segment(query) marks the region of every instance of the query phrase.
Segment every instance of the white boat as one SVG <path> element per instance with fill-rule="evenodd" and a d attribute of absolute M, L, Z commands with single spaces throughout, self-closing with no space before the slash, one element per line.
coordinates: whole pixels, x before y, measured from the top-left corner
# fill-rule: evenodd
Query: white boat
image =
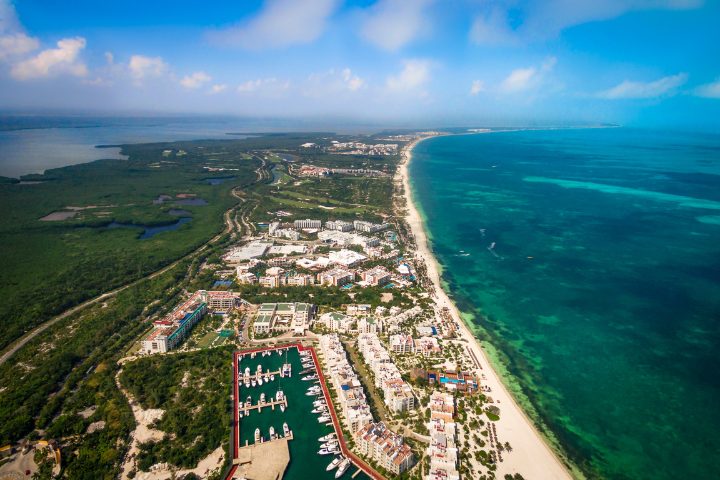
<path fill-rule="evenodd" d="M 255 443 L 258 443 L 260 440 L 261 439 L 260 434 L 260 429 L 256 427 L 254 436 L 255 440 Z"/>
<path fill-rule="evenodd" d="M 325 443 L 321 444 L 321 448 L 328 448 L 326 449 L 334 448 L 338 447 L 338 442 L 334 440 L 333 441 L 329 441 Z"/>
<path fill-rule="evenodd" d="M 301 379 L 304 381 L 316 380 L 319 377 L 316 375 L 308 375 L 304 377 Z"/>
<path fill-rule="evenodd" d="M 250 368 L 248 367 L 246 367 L 244 371 L 244 375 L 245 377 L 249 377 L 250 375 Z"/>
<path fill-rule="evenodd" d="M 250 384 L 248 380 L 246 379 L 245 378 L 244 385 L 247 388 L 251 387 L 250 386 Z"/>
<path fill-rule="evenodd" d="M 270 375 L 270 381 L 274 381 L 275 379 L 275 375 L 273 374 L 274 375 Z"/>
<path fill-rule="evenodd" d="M 335 438 L 336 434 L 333 432 L 317 439 L 321 442 L 326 442 L 330 440 Z"/>
<path fill-rule="evenodd" d="M 281 404 L 280 407 L 281 412 L 285 412 L 285 405 Z"/>
<path fill-rule="evenodd" d="M 350 460 L 346 458 L 341 462 L 335 475 L 336 479 L 340 478 L 345 472 L 348 468 L 350 464 Z"/>
<path fill-rule="evenodd" d="M 323 423 L 324 423 L 331 420 L 331 418 L 327 415 L 322 415 L 318 417 L 318 422 Z"/>
<path fill-rule="evenodd" d="M 261 377 L 258 377 L 257 379 L 257 383 L 258 385 L 262 385 L 263 383 L 263 381 Z"/>
<path fill-rule="evenodd" d="M 342 457 L 338 457 L 340 456 L 336 457 L 335 457 L 331 463 L 326 467 L 326 471 L 330 471 L 337 467 L 340 463 L 342 461 Z"/>
<path fill-rule="evenodd" d="M 278 390 L 276 393 L 275 398 L 276 401 L 282 401 L 284 397 L 284 393 L 282 390 Z"/>
<path fill-rule="evenodd" d="M 261 393 L 260 400 L 259 404 L 260 403 L 265 403 L 266 398 L 264 393 Z"/>
<path fill-rule="evenodd" d="M 275 439 L 276 437 L 274 427 L 271 426 L 269 429 L 270 439 Z"/>
<path fill-rule="evenodd" d="M 283 429 L 284 437 L 288 437 L 290 434 L 290 430 L 286 421 L 283 424 Z"/>
<path fill-rule="evenodd" d="M 317 407 L 320 406 L 326 406 L 326 404 L 324 400 L 315 400 L 317 401 L 313 401 L 313 406 Z"/>
<path fill-rule="evenodd" d="M 320 449 L 318 452 L 319 455 L 329 455 L 334 453 L 336 453 L 328 449 L 322 448 L 324 449 Z"/>
<path fill-rule="evenodd" d="M 243 413 L 241 412 L 239 412 L 239 418 L 243 418 Z"/>
<path fill-rule="evenodd" d="M 256 382 L 255 379 L 252 379 L 251 382 L 251 386 L 254 387 L 256 386 Z"/>
<path fill-rule="evenodd" d="M 317 407 L 310 412 L 316 414 L 323 413 L 327 412 L 325 411 L 327 410 L 320 407 Z"/>

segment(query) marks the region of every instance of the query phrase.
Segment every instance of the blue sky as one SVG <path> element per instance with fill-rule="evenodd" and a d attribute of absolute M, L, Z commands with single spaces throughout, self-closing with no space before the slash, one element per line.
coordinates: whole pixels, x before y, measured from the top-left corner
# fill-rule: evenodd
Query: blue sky
<path fill-rule="evenodd" d="M 693 0 L 518 0 L 496 1 L 464 0 L 277 0 L 218 2 L 178 1 L 75 1 L 0 0 L 0 109 L 65 109 L 162 113 L 201 113 L 281 117 L 334 117 L 368 121 L 442 124 L 473 124 L 611 122 L 634 125 L 703 126 L 716 130 L 720 121 L 720 2 Z"/>

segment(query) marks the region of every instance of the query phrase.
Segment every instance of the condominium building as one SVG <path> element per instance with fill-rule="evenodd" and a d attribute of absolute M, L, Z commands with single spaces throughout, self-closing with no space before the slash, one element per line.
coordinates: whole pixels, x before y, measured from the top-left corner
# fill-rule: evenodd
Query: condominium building
<path fill-rule="evenodd" d="M 409 446 L 405 444 L 402 436 L 392 432 L 381 422 L 376 423 L 371 423 L 366 425 L 355 433 L 355 438 L 358 452 L 363 455 L 372 459 L 385 469 L 393 474 L 398 475 L 412 467 L 415 461 L 414 456 Z"/>
<path fill-rule="evenodd" d="M 300 229 L 320 229 L 322 226 L 322 220 L 303 219 L 305 220 L 295 220 L 294 223 L 295 228 Z"/>
<path fill-rule="evenodd" d="M 339 264 L 347 267 L 351 267 L 360 263 L 368 259 L 366 256 L 352 250 L 342 249 L 339 251 L 333 251 L 329 252 L 328 257 L 331 263 Z"/>
<path fill-rule="evenodd" d="M 240 294 L 228 291 L 205 291 L 201 290 L 199 292 L 206 303 L 207 303 L 207 307 L 210 311 L 218 313 L 225 313 L 233 309 L 239 305 L 240 301 Z"/>
<path fill-rule="evenodd" d="M 358 333 L 362 333 L 379 334 L 383 333 L 383 328 L 384 324 L 382 319 L 372 316 L 363 316 L 358 320 L 357 325 L 357 329 Z"/>
<path fill-rule="evenodd" d="M 438 341 L 435 337 L 422 337 L 414 340 L 415 346 L 415 352 L 421 354 L 426 357 L 441 355 L 442 351 Z"/>
<path fill-rule="evenodd" d="M 392 277 L 390 272 L 386 268 L 382 266 L 376 266 L 372 268 L 361 273 L 362 280 L 371 285 L 378 286 L 386 284 L 390 282 Z"/>
<path fill-rule="evenodd" d="M 374 421 L 364 391 L 357 375 L 348 361 L 345 351 L 337 335 L 322 335 L 319 342 L 327 367 L 328 375 L 337 394 L 343 419 L 351 432 L 354 432 Z"/>
<path fill-rule="evenodd" d="M 353 223 L 354 229 L 359 232 L 372 233 L 378 232 L 388 228 L 390 224 L 374 224 L 370 222 L 358 220 L 355 220 Z"/>
<path fill-rule="evenodd" d="M 339 220 L 334 221 L 329 221 L 325 223 L 325 229 L 330 230 L 334 230 L 344 232 L 348 232 L 354 230 L 353 223 Z"/>
<path fill-rule="evenodd" d="M 329 312 L 324 314 L 319 318 L 319 322 L 326 326 L 331 332 L 347 333 L 349 331 L 352 324 L 355 320 L 352 318 L 339 312 Z"/>
<path fill-rule="evenodd" d="M 397 354 L 403 354 L 412 353 L 414 350 L 414 343 L 411 335 L 397 334 L 399 335 L 391 335 L 389 339 L 390 341 L 390 347 L 393 352 Z"/>
<path fill-rule="evenodd" d="M 393 411 L 398 412 L 409 410 L 415 408 L 415 398 L 411 388 L 402 378 L 399 370 L 392 360 L 376 334 L 363 333 L 358 336 L 358 347 L 366 364 L 374 374 L 375 380 L 375 385 L 383 391 L 385 404 Z"/>
<path fill-rule="evenodd" d="M 353 282 L 355 278 L 354 272 L 340 268 L 335 268 L 330 270 L 323 272 L 319 275 L 321 285 L 340 286 Z"/>
<path fill-rule="evenodd" d="M 207 292 L 202 291 L 198 291 L 162 319 L 154 322 L 154 329 L 142 342 L 142 351 L 146 353 L 164 353 L 177 347 L 188 336 L 193 327 L 197 324 L 207 311 L 207 304 L 205 300 Z"/>
<path fill-rule="evenodd" d="M 459 480 L 460 476 L 457 469 L 458 465 L 457 430 L 454 422 L 455 406 L 455 400 L 452 394 L 437 392 L 432 392 L 429 405 L 430 413 L 430 420 L 428 424 L 430 443 L 426 451 L 430 461 L 430 468 L 425 480 Z"/>

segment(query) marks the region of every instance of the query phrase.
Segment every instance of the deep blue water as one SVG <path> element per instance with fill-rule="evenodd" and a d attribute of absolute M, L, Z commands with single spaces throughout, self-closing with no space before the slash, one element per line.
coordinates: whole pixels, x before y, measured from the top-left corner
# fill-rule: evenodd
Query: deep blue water
<path fill-rule="evenodd" d="M 718 478 L 720 453 L 720 218 L 720 138 L 698 134 L 617 129 L 508 132 L 434 138 L 417 145 L 410 168 L 414 195 L 426 218 L 426 224 L 448 288 L 478 335 L 499 349 L 492 356 L 510 372 L 513 383 L 522 390 L 521 402 L 534 408 L 534 416 L 558 439 L 564 451 L 591 476 L 603 478 Z"/>
<path fill-rule="evenodd" d="M 156 235 L 164 232 L 177 230 L 181 226 L 192 221 L 191 217 L 183 216 L 173 223 L 159 226 L 149 226 L 136 224 L 113 222 L 102 228 L 112 229 L 123 228 L 138 229 L 142 229 L 142 232 L 138 238 L 142 240 L 151 238 Z"/>

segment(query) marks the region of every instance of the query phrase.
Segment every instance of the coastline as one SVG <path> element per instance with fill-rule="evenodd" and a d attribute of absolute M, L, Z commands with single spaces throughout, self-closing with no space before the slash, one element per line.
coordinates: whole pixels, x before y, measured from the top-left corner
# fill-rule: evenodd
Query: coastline
<path fill-rule="evenodd" d="M 461 327 L 459 331 L 462 338 L 478 359 L 485 377 L 483 384 L 491 388 L 493 398 L 501 410 L 500 420 L 495 423 L 503 438 L 510 442 L 514 450 L 505 460 L 497 465 L 497 478 L 507 474 L 521 473 L 525 478 L 542 479 L 569 479 L 573 478 L 569 467 L 561 460 L 511 394 L 490 362 L 479 342 L 463 319 L 458 308 L 442 287 L 440 265 L 431 250 L 421 215 L 413 201 L 408 169 L 412 156 L 412 151 L 417 144 L 433 136 L 424 136 L 409 143 L 403 147 L 401 154 L 402 160 L 397 176 L 403 187 L 404 204 L 407 210 L 405 218 L 415 240 L 416 248 L 414 256 L 424 262 L 429 277 L 433 285 L 434 300 L 440 308 L 447 307 L 453 318 Z"/>

